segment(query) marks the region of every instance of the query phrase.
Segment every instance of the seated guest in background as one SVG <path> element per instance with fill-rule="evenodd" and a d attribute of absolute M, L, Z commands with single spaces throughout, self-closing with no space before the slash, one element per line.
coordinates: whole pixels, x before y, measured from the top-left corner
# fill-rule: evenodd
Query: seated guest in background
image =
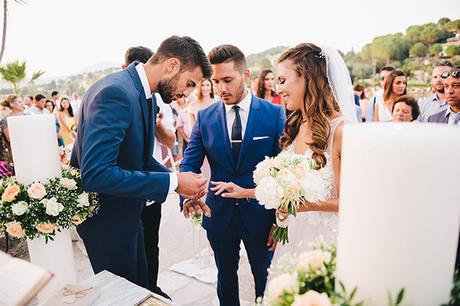
<path fill-rule="evenodd" d="M 362 115 L 362 122 L 365 122 L 366 120 L 366 116 L 367 108 L 369 101 L 366 96 L 364 91 L 364 87 L 360 85 L 356 85 L 355 87 L 354 85 L 354 92 L 359 98 L 359 106 L 361 107 Z"/>
<path fill-rule="evenodd" d="M 263 69 L 260 74 L 258 78 L 258 84 L 257 89 L 256 96 L 260 98 L 273 103 L 274 104 L 281 104 L 281 95 L 276 94 L 275 87 L 275 76 L 272 70 L 268 69 Z"/>
<path fill-rule="evenodd" d="M 56 128 L 58 140 L 58 146 L 62 147 L 65 145 L 63 140 L 62 135 L 60 131 L 60 125 L 59 120 L 56 115 L 54 111 L 55 111 L 55 106 L 54 102 L 50 100 L 46 100 L 45 107 L 51 114 L 55 114 L 56 120 Z"/>
<path fill-rule="evenodd" d="M 428 117 L 434 114 L 447 109 L 447 103 L 445 97 L 443 81 L 441 74 L 446 71 L 450 71 L 453 66 L 449 61 L 443 61 L 434 65 L 433 68 L 431 80 L 431 84 L 433 93 L 425 99 L 420 103 L 420 107 L 421 113 L 417 121 L 423 122 L 427 122 Z"/>
<path fill-rule="evenodd" d="M 25 96 L 23 100 L 23 104 L 25 109 L 26 109 L 30 108 L 33 104 L 33 98 L 34 100 L 33 96 Z"/>
<path fill-rule="evenodd" d="M 446 110 L 441 111 L 428 117 L 428 122 L 442 123 L 446 123 L 450 125 L 459 125 L 460 119 L 460 65 L 450 71 L 445 71 L 441 76 L 444 80 L 444 90 L 448 106 Z"/>
<path fill-rule="evenodd" d="M 20 97 L 16 95 L 8 95 L 2 103 L 3 107 L 9 110 L 8 115 L 3 118 L 0 122 L 1 132 L 0 159 L 1 163 L 0 170 L 0 176 L 9 176 L 13 175 L 13 163 L 11 151 L 10 140 L 10 136 L 8 127 L 8 123 L 7 119 L 11 116 L 22 116 L 24 111 L 24 107 Z"/>
<path fill-rule="evenodd" d="M 368 105 L 367 106 L 366 114 L 365 119 L 366 117 L 366 122 L 372 122 L 374 119 L 374 111 L 376 103 L 381 100 L 383 101 L 383 96 L 384 90 L 380 90 L 375 93 L 375 94 L 369 101 Z M 394 70 L 394 68 L 390 66 L 385 66 L 380 69 L 379 78 L 381 87 L 384 88 L 385 80 L 388 75 Z"/>
<path fill-rule="evenodd" d="M 374 112 L 374 121 L 379 122 L 385 122 L 392 121 L 393 117 L 392 112 L 394 101 L 399 97 L 407 93 L 407 79 L 403 71 L 398 70 L 394 70 L 385 78 L 384 91 L 383 95 L 383 99 L 376 101 Z"/>
<path fill-rule="evenodd" d="M 25 114 L 30 115 L 35 115 L 50 114 L 48 110 L 45 108 L 46 98 L 45 96 L 41 94 L 37 94 L 34 98 L 34 103 L 25 113 Z"/>
<path fill-rule="evenodd" d="M 413 121 L 417 119 L 420 113 L 419 106 L 417 100 L 411 96 L 407 95 L 403 95 L 394 102 L 392 111 L 393 117 L 393 122 L 409 122 Z"/>

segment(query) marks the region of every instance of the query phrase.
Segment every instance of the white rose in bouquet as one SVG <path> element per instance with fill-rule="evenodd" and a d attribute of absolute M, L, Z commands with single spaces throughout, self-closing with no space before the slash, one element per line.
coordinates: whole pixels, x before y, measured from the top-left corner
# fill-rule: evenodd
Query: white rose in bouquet
<path fill-rule="evenodd" d="M 269 282 L 268 287 L 268 297 L 269 301 L 274 301 L 278 299 L 283 293 L 288 293 L 293 294 L 298 293 L 299 287 L 297 278 L 297 274 L 286 273 L 278 276 L 274 278 Z"/>
<path fill-rule="evenodd" d="M 88 193 L 84 192 L 78 196 L 78 202 L 77 207 L 88 207 L 90 205 L 89 201 L 89 197 Z"/>
<path fill-rule="evenodd" d="M 296 295 L 294 301 L 291 305 L 292 306 L 332 306 L 331 302 L 329 298 L 326 293 L 319 293 L 315 291 L 311 290 L 302 295 Z"/>
<path fill-rule="evenodd" d="M 20 216 L 22 215 L 28 211 L 28 205 L 26 202 L 22 201 L 19 202 L 14 204 L 13 203 L 12 208 L 11 206 L 13 214 L 18 215 L 16 216 Z"/>
<path fill-rule="evenodd" d="M 330 262 L 332 258 L 332 254 L 330 252 L 321 250 L 317 248 L 316 250 L 308 251 L 303 253 L 299 255 L 298 260 L 297 270 L 299 273 L 304 272 L 311 270 L 313 271 L 323 266 L 323 264 Z"/>
<path fill-rule="evenodd" d="M 256 197 L 262 206 L 263 204 L 266 209 L 275 209 L 279 207 L 283 198 L 284 194 L 284 190 L 273 177 L 270 176 L 263 178 L 257 186 L 255 192 Z"/>
<path fill-rule="evenodd" d="M 60 178 L 60 182 L 59 182 L 61 186 L 69 190 L 76 190 L 77 188 L 77 184 L 75 180 L 66 178 Z"/>
<path fill-rule="evenodd" d="M 54 197 L 50 198 L 52 199 L 44 199 L 40 202 L 44 205 L 45 205 L 46 211 L 47 214 L 53 216 L 58 216 L 60 212 L 64 209 L 64 206 L 60 203 L 56 201 L 58 200 Z"/>

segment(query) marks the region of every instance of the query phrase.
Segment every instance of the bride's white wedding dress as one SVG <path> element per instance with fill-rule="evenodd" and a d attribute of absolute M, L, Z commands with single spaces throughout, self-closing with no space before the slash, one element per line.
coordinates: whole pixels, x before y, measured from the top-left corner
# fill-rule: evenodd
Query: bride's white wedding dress
<path fill-rule="evenodd" d="M 299 212 L 296 217 L 289 215 L 288 230 L 289 242 L 283 245 L 279 242 L 276 248 L 273 260 L 274 264 L 283 255 L 287 253 L 299 253 L 311 249 L 310 244 L 315 243 L 320 236 L 326 242 L 335 242 L 338 224 L 338 213 L 334 212 L 325 212 L 314 211 L 310 212 Z M 327 160 L 326 167 L 330 167 L 333 174 L 333 165 L 332 150 L 335 131 L 338 125 L 345 120 L 340 116 L 331 120 L 330 125 L 331 132 L 329 137 L 327 150 L 325 153 Z M 331 177 L 333 189 L 331 199 L 336 195 L 334 176 Z M 285 151 L 293 152 L 295 140 Z M 304 154 L 310 157 L 313 153 L 309 148 Z"/>

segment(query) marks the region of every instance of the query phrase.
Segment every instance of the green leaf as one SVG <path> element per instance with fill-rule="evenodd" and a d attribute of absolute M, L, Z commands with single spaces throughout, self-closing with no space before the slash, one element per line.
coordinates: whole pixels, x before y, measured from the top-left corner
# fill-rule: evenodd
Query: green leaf
<path fill-rule="evenodd" d="M 405 290 L 403 287 L 398 294 L 396 301 L 396 305 L 399 305 L 402 301 L 404 297 Z"/>

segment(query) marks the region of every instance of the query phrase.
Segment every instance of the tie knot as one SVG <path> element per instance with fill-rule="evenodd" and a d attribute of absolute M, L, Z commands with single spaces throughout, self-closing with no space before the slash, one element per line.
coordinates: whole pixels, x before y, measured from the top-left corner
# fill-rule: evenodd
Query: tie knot
<path fill-rule="evenodd" d="M 239 113 L 239 111 L 240 107 L 238 105 L 234 105 L 233 107 L 232 105 L 232 109 L 236 112 L 234 113 Z"/>
<path fill-rule="evenodd" d="M 148 103 L 152 103 L 152 98 L 150 97 L 151 98 L 147 98 L 147 101 Z"/>

